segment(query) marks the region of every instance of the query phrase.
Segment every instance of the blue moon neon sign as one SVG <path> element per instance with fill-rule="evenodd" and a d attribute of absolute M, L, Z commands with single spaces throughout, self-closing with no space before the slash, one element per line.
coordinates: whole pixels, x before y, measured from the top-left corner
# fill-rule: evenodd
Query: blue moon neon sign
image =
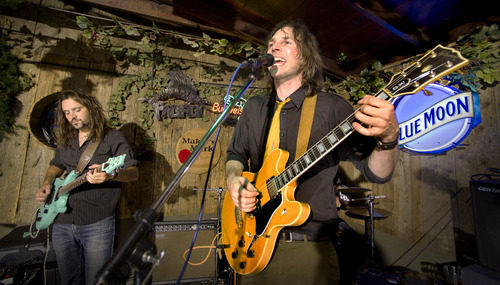
<path fill-rule="evenodd" d="M 400 128 L 399 147 L 410 152 L 436 154 L 443 153 L 457 146 L 461 141 L 467 137 L 471 130 L 481 122 L 481 114 L 478 93 L 462 92 L 454 88 L 437 84 L 429 84 L 424 90 L 420 91 L 413 95 L 403 96 L 394 101 L 396 115 Z"/>

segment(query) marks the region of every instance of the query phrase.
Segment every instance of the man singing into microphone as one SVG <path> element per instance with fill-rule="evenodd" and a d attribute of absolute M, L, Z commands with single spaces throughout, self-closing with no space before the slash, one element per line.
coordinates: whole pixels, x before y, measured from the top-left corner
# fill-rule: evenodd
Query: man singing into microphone
<path fill-rule="evenodd" d="M 279 148 L 289 152 L 288 166 L 293 162 L 305 143 L 308 149 L 334 129 L 353 113 L 353 107 L 340 96 L 319 91 L 322 86 L 322 64 L 317 41 L 302 21 L 293 20 L 280 23 L 269 33 L 267 53 L 274 56 L 274 64 L 268 68 L 270 95 L 250 97 L 237 124 L 227 153 L 226 172 L 227 186 L 234 205 L 244 212 L 250 212 L 256 209 L 260 192 L 242 176 L 242 171 L 259 172 L 265 158 L 274 149 Z M 399 131 L 393 107 L 389 102 L 368 95 L 358 102 L 362 108 L 354 117 L 361 123 L 353 123 L 354 133 L 299 177 L 298 186 L 295 190 L 295 200 L 309 204 L 311 211 L 308 219 L 300 226 L 283 228 L 280 233 L 274 253 L 268 265 L 259 274 L 238 275 L 238 284 L 338 284 L 340 279 L 339 264 L 332 239 L 338 220 L 334 187 L 334 179 L 341 159 L 351 160 L 368 181 L 381 184 L 390 180 L 398 158 L 397 142 Z M 310 127 L 303 128 L 300 124 L 308 118 L 313 118 Z"/>

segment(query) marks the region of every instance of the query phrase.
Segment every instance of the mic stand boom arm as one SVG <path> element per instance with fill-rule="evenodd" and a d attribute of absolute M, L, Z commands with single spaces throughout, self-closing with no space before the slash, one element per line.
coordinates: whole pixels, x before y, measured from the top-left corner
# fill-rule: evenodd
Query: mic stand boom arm
<path fill-rule="evenodd" d="M 194 161 L 199 155 L 208 140 L 214 132 L 226 119 L 228 114 L 235 106 L 246 90 L 255 80 L 255 76 L 252 72 L 243 86 L 229 105 L 225 108 L 216 121 L 190 155 L 174 176 L 170 182 L 162 192 L 157 200 L 152 204 L 151 208 L 144 210 L 137 219 L 135 224 L 123 242 L 103 268 L 98 272 L 96 284 L 109 284 L 109 281 L 112 281 L 120 264 L 127 258 L 131 259 L 131 255 L 143 255 L 150 252 L 138 252 L 137 244 L 152 227 L 162 206 L 168 199 Z M 144 258 L 139 258 L 139 262 L 144 261 Z M 134 264 L 138 269 L 141 265 Z"/>

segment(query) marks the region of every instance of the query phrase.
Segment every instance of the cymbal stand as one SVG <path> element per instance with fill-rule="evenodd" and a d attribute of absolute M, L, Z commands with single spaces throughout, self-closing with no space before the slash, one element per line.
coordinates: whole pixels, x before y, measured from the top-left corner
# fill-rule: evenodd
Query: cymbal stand
<path fill-rule="evenodd" d="M 385 195 L 381 196 L 375 196 L 371 194 L 370 194 L 366 196 L 368 197 L 362 198 L 352 199 L 349 201 L 365 200 L 368 207 L 367 207 L 369 215 L 369 219 L 365 220 L 365 237 L 370 247 L 370 253 L 369 260 L 373 265 L 375 262 L 375 252 L 374 229 L 374 222 L 373 205 L 376 198 L 383 198 L 387 197 Z"/>
<path fill-rule="evenodd" d="M 370 260 L 373 265 L 375 262 L 375 251 L 374 230 L 374 223 L 373 206 L 375 198 L 375 196 L 371 194 L 370 194 L 366 197 L 368 198 L 367 202 L 368 206 L 369 218 L 369 228 L 368 241 L 370 245 Z"/>
<path fill-rule="evenodd" d="M 218 196 L 217 220 L 216 223 L 216 234 L 215 249 L 216 261 L 215 265 L 216 273 L 215 280 L 216 284 L 232 284 L 231 279 L 232 274 L 232 270 L 228 264 L 226 269 L 221 270 L 220 266 L 221 267 L 226 265 L 224 262 L 219 261 L 219 258 L 217 258 L 217 254 L 218 254 L 220 249 L 222 253 L 224 259 L 225 258 L 223 249 L 230 246 L 228 245 L 219 245 L 219 235 L 221 232 L 221 207 L 222 203 L 221 201 L 222 193 L 224 189 L 220 186 L 217 190 Z M 220 277 L 221 278 L 225 278 L 226 280 L 221 281 Z"/>

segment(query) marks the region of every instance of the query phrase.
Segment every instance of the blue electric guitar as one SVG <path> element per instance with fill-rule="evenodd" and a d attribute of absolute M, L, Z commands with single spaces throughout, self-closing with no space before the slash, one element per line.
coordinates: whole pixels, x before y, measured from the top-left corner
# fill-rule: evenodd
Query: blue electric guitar
<path fill-rule="evenodd" d="M 51 201 L 43 203 L 38 210 L 35 226 L 37 230 L 47 229 L 59 213 L 64 213 L 67 209 L 67 201 L 71 191 L 77 187 L 87 182 L 86 175 L 78 176 L 73 169 L 64 180 L 57 178 L 53 182 L 51 194 L 46 199 Z M 100 166 L 102 171 L 110 174 L 120 167 L 124 164 L 126 154 L 125 154 L 111 158 Z"/>

